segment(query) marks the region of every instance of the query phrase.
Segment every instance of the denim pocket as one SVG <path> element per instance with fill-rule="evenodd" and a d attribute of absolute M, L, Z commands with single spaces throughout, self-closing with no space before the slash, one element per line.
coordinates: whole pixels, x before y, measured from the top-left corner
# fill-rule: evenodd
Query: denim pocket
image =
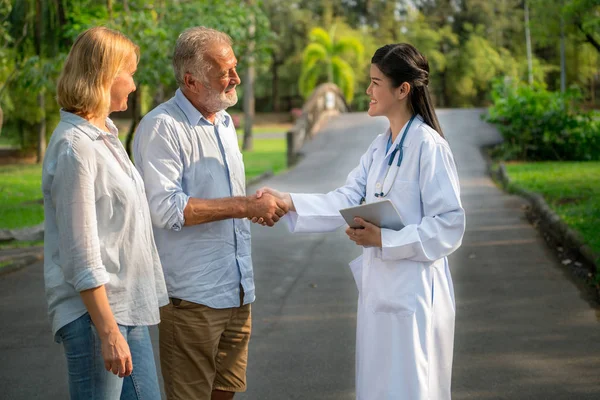
<path fill-rule="evenodd" d="M 92 323 L 90 315 L 87 312 L 73 321 L 65 325 L 58 330 L 55 335 L 55 341 L 59 343 L 70 340 L 80 337 L 89 333 L 89 330 Z"/>

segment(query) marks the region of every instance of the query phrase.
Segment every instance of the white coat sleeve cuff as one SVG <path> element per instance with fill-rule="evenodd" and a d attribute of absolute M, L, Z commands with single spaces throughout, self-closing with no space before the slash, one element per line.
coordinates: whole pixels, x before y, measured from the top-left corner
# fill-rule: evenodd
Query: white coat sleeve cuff
<path fill-rule="evenodd" d="M 307 233 L 328 232 L 333 231 L 343 224 L 344 220 L 340 217 L 307 216 L 303 216 L 294 211 L 290 211 L 284 216 L 289 230 L 293 233 Z"/>
<path fill-rule="evenodd" d="M 404 259 L 410 259 L 416 256 L 415 246 L 421 242 L 417 230 L 417 225 L 406 225 L 402 230 L 398 231 L 387 229 L 381 229 L 381 238 L 382 242 L 381 255 L 381 260 L 388 261 Z"/>
<path fill-rule="evenodd" d="M 382 259 L 382 248 L 376 247 L 374 248 L 373 249 L 373 253 L 375 258 Z"/>
<path fill-rule="evenodd" d="M 296 228 L 298 219 L 298 215 L 297 212 L 293 211 L 289 211 L 283 218 L 285 221 L 290 232 L 296 232 Z"/>
<path fill-rule="evenodd" d="M 288 225 L 291 231 L 296 233 L 301 232 L 309 233 L 310 232 L 333 232 L 345 223 L 344 218 L 338 213 L 332 215 L 331 209 L 326 211 L 328 214 L 319 213 L 320 210 L 316 209 L 311 202 L 317 196 L 296 194 L 290 194 L 296 210 L 288 219 Z"/>

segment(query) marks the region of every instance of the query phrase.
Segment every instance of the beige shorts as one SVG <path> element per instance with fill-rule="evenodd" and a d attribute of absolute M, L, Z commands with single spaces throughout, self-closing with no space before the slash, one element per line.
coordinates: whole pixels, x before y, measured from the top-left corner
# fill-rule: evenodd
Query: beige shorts
<path fill-rule="evenodd" d="M 160 360 L 166 395 L 169 400 L 210 399 L 212 390 L 235 392 L 242 392 L 246 390 L 246 371 L 248 355 L 248 345 L 251 332 L 251 309 L 250 304 L 235 308 L 217 309 L 179 299 L 171 299 L 170 303 L 160 309 L 161 322 L 159 326 Z"/>

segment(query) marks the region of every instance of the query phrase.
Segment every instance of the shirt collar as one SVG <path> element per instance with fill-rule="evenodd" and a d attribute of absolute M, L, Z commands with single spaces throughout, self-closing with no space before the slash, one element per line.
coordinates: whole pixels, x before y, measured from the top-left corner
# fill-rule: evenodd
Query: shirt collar
<path fill-rule="evenodd" d="M 175 95 L 175 102 L 185 114 L 190 124 L 193 126 L 199 125 L 202 120 L 207 124 L 213 124 L 204 117 L 200 111 L 198 111 L 182 92 L 180 89 L 177 89 Z M 228 128 L 232 120 L 231 119 L 227 112 L 221 110 L 216 113 L 215 118 L 215 125 L 223 125 Z"/>
<path fill-rule="evenodd" d="M 60 111 L 61 121 L 68 123 L 74 126 L 87 135 L 92 140 L 96 140 L 100 138 L 100 135 L 108 135 L 109 133 L 102 130 L 97 127 L 91 123 L 87 120 L 73 113 L 61 109 Z M 106 117 L 106 125 L 110 132 L 111 133 L 118 137 L 118 130 L 115 125 L 110 118 Z"/>

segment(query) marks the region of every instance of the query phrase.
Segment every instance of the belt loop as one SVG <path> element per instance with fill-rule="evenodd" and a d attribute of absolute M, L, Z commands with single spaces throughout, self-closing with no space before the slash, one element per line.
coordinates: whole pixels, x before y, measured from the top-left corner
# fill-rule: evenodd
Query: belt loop
<path fill-rule="evenodd" d="M 181 304 L 181 299 L 177 298 L 170 298 L 171 301 L 173 305 L 177 307 L 178 306 Z"/>

